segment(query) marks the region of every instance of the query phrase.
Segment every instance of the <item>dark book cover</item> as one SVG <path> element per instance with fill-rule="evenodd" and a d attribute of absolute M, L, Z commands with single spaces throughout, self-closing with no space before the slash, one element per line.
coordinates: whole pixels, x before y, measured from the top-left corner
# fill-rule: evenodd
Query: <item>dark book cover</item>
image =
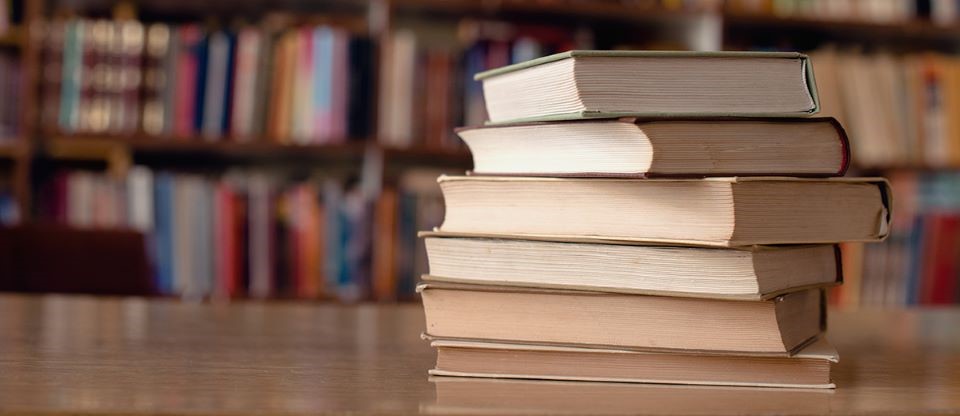
<path fill-rule="evenodd" d="M 367 139 L 372 133 L 373 118 L 370 110 L 375 107 L 374 96 L 376 78 L 374 74 L 374 57 L 375 47 L 372 40 L 366 37 L 356 36 L 350 38 L 348 49 L 349 64 L 348 114 L 347 132 L 350 139 Z"/>
<path fill-rule="evenodd" d="M 192 49 L 191 53 L 194 54 L 197 64 L 196 69 L 193 122 L 193 128 L 194 132 L 201 132 L 203 123 L 205 95 L 207 80 L 208 52 L 209 34 L 205 32 L 201 39 Z"/>

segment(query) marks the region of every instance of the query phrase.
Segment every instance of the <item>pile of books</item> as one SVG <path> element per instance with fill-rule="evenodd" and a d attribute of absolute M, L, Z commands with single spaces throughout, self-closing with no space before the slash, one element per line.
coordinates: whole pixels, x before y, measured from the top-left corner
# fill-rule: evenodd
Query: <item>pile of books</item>
<path fill-rule="evenodd" d="M 572 51 L 480 73 L 489 119 L 488 125 L 459 131 L 474 156 L 474 175 L 439 178 L 446 209 L 443 225 L 424 234 L 430 269 L 419 289 L 426 313 L 426 336 L 438 351 L 437 367 L 430 374 L 454 376 L 830 388 L 830 366 L 838 354 L 824 339 L 826 317 L 824 288 L 842 282 L 838 242 L 882 240 L 888 234 L 890 189 L 884 179 L 841 179 L 850 159 L 848 143 L 841 126 L 831 118 L 807 118 L 820 108 L 808 58 L 796 53 L 713 53 Z"/>

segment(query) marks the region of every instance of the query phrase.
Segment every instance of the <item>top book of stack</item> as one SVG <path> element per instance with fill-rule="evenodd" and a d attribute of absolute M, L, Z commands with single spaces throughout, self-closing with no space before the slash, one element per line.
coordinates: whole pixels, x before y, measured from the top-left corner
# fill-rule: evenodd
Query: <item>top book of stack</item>
<path fill-rule="evenodd" d="M 482 82 L 490 124 L 519 122 L 624 117 L 806 117 L 818 112 L 819 104 L 811 65 L 804 54 L 795 53 L 745 52 L 587 51 L 570 51 L 480 73 L 475 78 Z"/>

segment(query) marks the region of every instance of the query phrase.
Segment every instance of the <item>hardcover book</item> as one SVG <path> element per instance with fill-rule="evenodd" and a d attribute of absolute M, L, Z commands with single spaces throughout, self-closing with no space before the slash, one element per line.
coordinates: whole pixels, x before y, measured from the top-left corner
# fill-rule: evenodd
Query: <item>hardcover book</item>
<path fill-rule="evenodd" d="M 804 388 L 774 388 L 653 384 L 477 378 L 461 377 L 431 376 L 430 381 L 436 388 L 436 403 L 423 405 L 420 410 L 428 414 L 561 414 L 632 414 L 636 413 L 681 415 L 710 414 L 826 414 L 836 410 L 835 390 Z"/>
<path fill-rule="evenodd" d="M 822 290 L 814 289 L 790 293 L 766 301 L 746 301 L 620 294 L 571 290 L 535 289 L 442 283 L 430 283 L 419 286 L 425 310 L 427 336 L 499 342 L 608 347 L 657 351 L 691 350 L 704 351 L 742 352 L 783 356 L 791 355 L 818 337 L 824 327 L 825 309 Z"/>
<path fill-rule="evenodd" d="M 883 240 L 889 232 L 890 211 L 889 184 L 883 179 L 857 178 L 806 179 L 763 177 L 752 178 L 662 179 L 598 179 L 441 176 L 439 181 L 446 205 L 445 219 L 439 231 L 499 235 L 521 235 L 525 237 L 564 240 L 604 240 L 690 244 L 731 247 L 764 244 L 807 244 Z"/>
<path fill-rule="evenodd" d="M 490 123 L 526 120 L 562 120 L 632 116 L 776 116 L 801 117 L 818 113 L 819 106 L 813 72 L 806 56 L 798 53 L 765 52 L 604 51 L 574 50 L 478 73 L 474 78 L 481 81 Z"/>
<path fill-rule="evenodd" d="M 612 120 L 602 120 L 524 123 L 459 129 L 457 133 L 469 147 L 474 161 L 474 173 L 486 175 L 646 177 L 752 176 L 803 176 L 814 177 L 843 176 L 850 161 L 848 140 L 840 124 L 833 118 L 790 119 L 786 118 L 747 119 L 700 118 L 623 118 Z"/>
<path fill-rule="evenodd" d="M 422 276 L 424 281 L 601 291 L 605 292 L 751 300 L 770 299 L 787 292 L 838 284 L 842 279 L 839 248 L 834 245 L 770 246 L 754 246 L 737 249 L 665 246 L 622 243 L 616 244 L 540 241 L 506 237 L 493 238 L 489 237 L 428 232 L 422 233 L 428 254 L 430 274 Z"/>
<path fill-rule="evenodd" d="M 782 357 L 716 354 L 689 351 L 674 353 L 661 353 L 619 349 L 465 341 L 449 339 L 432 339 L 431 346 L 437 349 L 437 365 L 428 372 L 432 375 L 519 379 L 596 381 L 660 383 L 673 384 L 806 388 L 835 388 L 830 379 L 830 364 L 838 361 L 837 351 L 824 339 L 820 338 L 791 357 Z"/>

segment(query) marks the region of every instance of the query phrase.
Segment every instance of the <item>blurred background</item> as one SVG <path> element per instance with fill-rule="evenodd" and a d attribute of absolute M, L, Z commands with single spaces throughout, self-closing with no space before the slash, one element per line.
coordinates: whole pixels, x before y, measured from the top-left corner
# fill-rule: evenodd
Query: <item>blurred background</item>
<path fill-rule="evenodd" d="M 197 300 L 247 298 L 393 302 L 413 299 L 416 278 L 425 271 L 425 254 L 414 233 L 438 225 L 444 213 L 435 176 L 469 170 L 471 157 L 452 131 L 456 126 L 481 124 L 486 117 L 475 72 L 570 49 L 795 50 L 811 54 L 824 112 L 841 120 L 852 140 L 854 174 L 890 177 L 895 191 L 894 230 L 885 244 L 844 246 L 846 284 L 832 293 L 831 302 L 845 307 L 953 304 L 960 301 L 960 0 L 543 0 L 533 1 L 395 0 L 209 0 L 5 0 L 0 8 L 0 268 L 0 291 L 153 295 Z"/>

